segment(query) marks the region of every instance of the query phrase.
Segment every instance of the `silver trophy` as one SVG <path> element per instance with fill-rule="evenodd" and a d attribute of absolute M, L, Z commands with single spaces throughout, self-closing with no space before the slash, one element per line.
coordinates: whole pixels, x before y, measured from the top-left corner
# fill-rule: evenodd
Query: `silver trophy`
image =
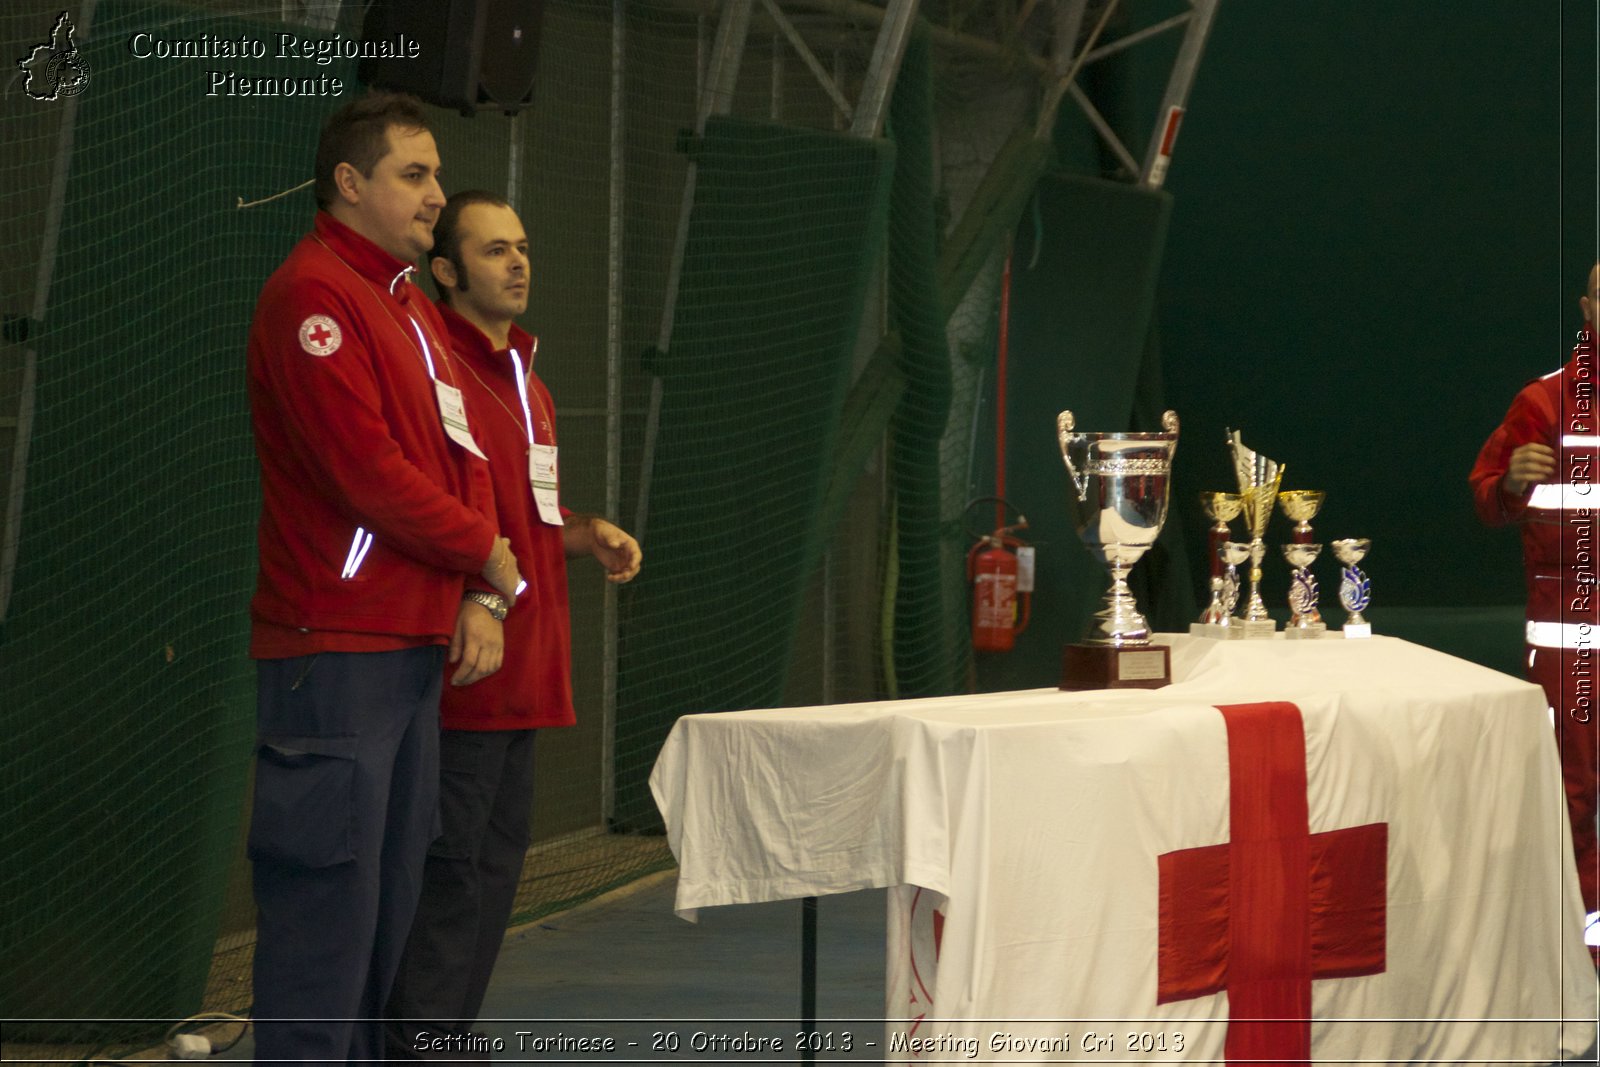
<path fill-rule="evenodd" d="M 1151 645 L 1149 628 L 1125 580 L 1132 567 L 1154 543 L 1167 517 L 1171 466 L 1179 432 L 1179 418 L 1170 410 L 1163 414 L 1161 433 L 1076 433 L 1073 412 L 1063 410 L 1058 417 L 1058 441 L 1071 483 L 1069 502 L 1078 536 L 1108 570 L 1112 580 L 1101 610 L 1092 617 L 1088 639 L 1065 650 L 1062 688 L 1074 689 L 1125 686 L 1157 687 L 1171 681 L 1167 648 Z"/>
<path fill-rule="evenodd" d="M 1217 546 L 1217 557 L 1223 568 L 1222 576 L 1212 579 L 1212 600 L 1198 622 L 1190 625 L 1190 635 L 1220 639 L 1240 638 L 1244 635 L 1241 620 L 1234 616 L 1241 585 L 1237 566 L 1250 557 L 1250 545 L 1238 542 L 1225 541 Z"/>
<path fill-rule="evenodd" d="M 1322 544 L 1290 543 L 1282 546 L 1285 558 L 1293 569 L 1288 597 L 1292 617 L 1286 627 L 1286 636 L 1292 638 L 1318 637 L 1327 630 L 1318 610 L 1318 582 L 1309 569 L 1322 550 Z"/>
<path fill-rule="evenodd" d="M 1336 557 L 1343 565 L 1338 599 L 1348 613 L 1342 630 L 1346 638 L 1364 638 L 1372 636 L 1371 626 L 1361 614 L 1370 604 L 1370 580 L 1358 566 L 1370 549 L 1370 538 L 1336 540 L 1331 543 Z"/>
<path fill-rule="evenodd" d="M 1223 591 L 1223 610 L 1226 618 L 1233 618 L 1241 587 L 1241 582 L 1237 567 L 1250 557 L 1250 548 L 1248 544 L 1229 541 L 1219 547 L 1219 555 L 1226 568 Z M 1241 632 L 1236 625 L 1232 636 L 1241 636 Z"/>
<path fill-rule="evenodd" d="M 1260 594 L 1261 564 L 1265 555 L 1264 532 L 1277 497 L 1285 466 L 1247 448 L 1242 442 L 1239 430 L 1230 430 L 1228 440 L 1238 482 L 1244 518 L 1250 535 L 1251 588 L 1242 624 L 1244 636 L 1248 638 L 1271 636 L 1276 630 L 1276 622 L 1270 618 Z"/>

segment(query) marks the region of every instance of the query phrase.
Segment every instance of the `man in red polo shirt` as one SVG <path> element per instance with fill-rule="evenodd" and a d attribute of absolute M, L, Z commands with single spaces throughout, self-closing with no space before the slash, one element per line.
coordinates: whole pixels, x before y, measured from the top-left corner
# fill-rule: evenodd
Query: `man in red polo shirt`
<path fill-rule="evenodd" d="M 424 857 L 437 820 L 440 667 L 447 656 L 459 662 L 454 680 L 463 684 L 491 674 L 500 664 L 501 628 L 462 599 L 465 584 L 513 597 L 521 579 L 509 542 L 497 529 L 489 474 L 459 396 L 464 377 L 435 308 L 409 280 L 413 261 L 432 246 L 432 225 L 445 203 L 438 184 L 439 156 L 418 102 L 407 96 L 374 93 L 345 105 L 322 128 L 315 166 L 318 211 L 312 228 L 262 288 L 248 342 L 248 385 L 262 484 L 258 581 L 252 604 L 251 656 L 258 660 L 257 761 L 248 848 L 258 911 L 254 980 L 257 1058 L 261 1061 L 373 1060 L 381 1056 L 383 1031 L 380 1019 L 416 904 Z"/>
<path fill-rule="evenodd" d="M 559 504 L 555 411 L 549 391 L 532 369 L 537 342 L 513 321 L 527 309 L 529 286 L 528 240 L 515 211 L 493 194 L 473 190 L 453 195 L 437 221 L 430 264 L 477 433 L 490 462 L 499 522 L 524 570 L 527 587 L 512 606 L 485 595 L 479 608 L 503 617 L 505 653 L 500 673 L 473 686 L 447 689 L 442 702 L 441 836 L 428 851 L 421 900 L 388 1008 L 390 1059 L 425 1058 L 418 1036 L 426 1030 L 433 1049 L 442 1038 L 452 1058 L 488 1055 L 470 1036 L 508 923 L 530 835 L 534 738 L 538 729 L 573 725 L 566 559 L 592 555 L 613 582 L 627 582 L 638 572 L 642 555 L 634 538 L 601 517 L 571 513 Z"/>
<path fill-rule="evenodd" d="M 1600 265 L 1589 273 L 1585 294 L 1578 300 L 1585 320 L 1567 365 L 1528 384 L 1515 398 L 1505 418 L 1483 446 L 1470 477 L 1477 512 L 1486 525 L 1520 525 L 1527 587 L 1526 634 L 1529 679 L 1541 685 L 1555 716 L 1579 884 L 1587 916 L 1586 941 L 1600 963 L 1600 851 L 1597 847 L 1597 716 L 1600 712 L 1600 591 L 1595 586 L 1600 567 L 1600 428 L 1595 324 L 1600 305 Z"/>

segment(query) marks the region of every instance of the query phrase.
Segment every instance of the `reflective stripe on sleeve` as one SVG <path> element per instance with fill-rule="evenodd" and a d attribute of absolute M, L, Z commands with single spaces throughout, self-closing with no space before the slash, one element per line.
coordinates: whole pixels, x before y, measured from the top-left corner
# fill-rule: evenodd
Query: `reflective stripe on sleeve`
<path fill-rule="evenodd" d="M 1593 483 L 1546 483 L 1535 486 L 1527 506 L 1532 509 L 1559 511 L 1600 507 L 1600 485 Z"/>
<path fill-rule="evenodd" d="M 1593 624 L 1581 623 L 1537 622 L 1529 620 L 1525 627 L 1525 639 L 1527 644 L 1539 648 L 1566 649 L 1595 648 L 1600 642 L 1600 628 Z"/>

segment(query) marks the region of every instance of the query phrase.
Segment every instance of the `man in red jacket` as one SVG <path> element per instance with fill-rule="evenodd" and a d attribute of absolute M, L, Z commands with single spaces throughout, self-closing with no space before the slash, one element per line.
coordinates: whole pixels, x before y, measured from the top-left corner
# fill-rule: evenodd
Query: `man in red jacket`
<path fill-rule="evenodd" d="M 1579 303 L 1585 320 L 1567 365 L 1530 383 L 1516 396 L 1504 420 L 1483 446 L 1470 477 L 1477 513 L 1487 525 L 1519 524 L 1528 592 L 1526 634 L 1529 679 L 1541 684 L 1555 716 L 1579 885 L 1588 917 L 1586 939 L 1600 962 L 1600 856 L 1596 833 L 1597 795 L 1597 671 L 1600 667 L 1600 590 L 1595 589 L 1600 557 L 1595 525 L 1600 519 L 1600 427 L 1595 322 L 1600 303 L 1600 265 L 1594 265 Z"/>
<path fill-rule="evenodd" d="M 432 226 L 442 206 L 437 148 L 414 98 L 375 92 L 331 115 L 320 136 L 315 167 L 318 211 L 312 228 L 263 287 L 248 339 L 248 384 L 262 485 L 258 581 L 252 604 L 251 656 L 258 660 L 258 758 L 248 848 L 258 913 L 254 976 L 257 1057 L 263 1061 L 374 1059 L 382 1055 L 382 1023 L 382 1013 L 414 911 L 424 858 L 437 821 L 439 695 L 442 660 L 456 660 L 458 685 L 490 675 L 499 667 L 502 639 L 498 623 L 463 596 L 464 585 L 513 597 L 522 580 L 509 541 L 498 532 L 489 475 L 459 393 L 464 375 L 433 306 L 409 280 L 413 261 L 432 246 Z"/>
<path fill-rule="evenodd" d="M 388 1008 L 390 1059 L 428 1058 L 419 1036 L 426 1031 L 434 1054 L 487 1058 L 486 1044 L 474 1041 L 469 1028 L 477 1018 L 510 916 L 529 839 L 535 731 L 574 724 L 566 563 L 568 557 L 593 556 L 613 582 L 627 582 L 638 572 L 642 555 L 634 538 L 601 517 L 571 513 L 559 505 L 555 411 L 550 394 L 532 368 L 537 342 L 513 321 L 527 309 L 529 286 L 528 240 L 515 211 L 499 196 L 474 190 L 453 196 L 438 220 L 429 264 L 442 298 L 441 307 L 492 477 L 500 524 L 525 572 L 528 587 L 503 616 L 505 650 L 502 671 L 483 683 L 446 692 L 442 705 L 441 835 L 428 852 L 422 896 Z"/>

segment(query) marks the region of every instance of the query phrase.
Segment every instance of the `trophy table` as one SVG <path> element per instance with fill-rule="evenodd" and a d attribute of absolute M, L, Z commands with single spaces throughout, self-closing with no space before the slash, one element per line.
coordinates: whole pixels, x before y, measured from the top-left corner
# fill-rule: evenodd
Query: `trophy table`
<path fill-rule="evenodd" d="M 1161 433 L 1077 433 L 1071 410 L 1058 415 L 1058 441 L 1071 483 L 1068 498 L 1078 536 L 1110 572 L 1111 584 L 1101 609 L 1092 617 L 1089 637 L 1064 649 L 1060 689 L 1071 690 L 1130 687 L 1157 688 L 1171 683 L 1169 648 L 1151 643 L 1150 630 L 1126 582 L 1127 573 L 1157 539 L 1167 515 L 1171 466 L 1180 430 L 1175 412 L 1164 412 Z"/>

